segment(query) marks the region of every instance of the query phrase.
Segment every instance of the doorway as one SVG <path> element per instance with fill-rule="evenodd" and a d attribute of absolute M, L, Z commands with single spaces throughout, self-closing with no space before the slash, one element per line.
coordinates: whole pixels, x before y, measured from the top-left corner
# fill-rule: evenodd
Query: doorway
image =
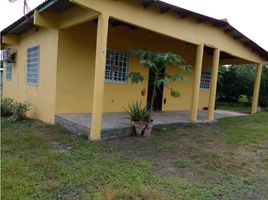
<path fill-rule="evenodd" d="M 162 83 L 160 87 L 156 89 L 154 102 L 153 103 L 153 111 L 162 111 L 163 92 L 164 87 Z M 152 94 L 153 96 L 153 89 L 154 73 L 150 68 L 149 72 L 148 89 L 147 104 L 149 108 L 151 104 Z M 165 68 L 161 71 L 160 76 L 160 78 L 164 78 Z"/>

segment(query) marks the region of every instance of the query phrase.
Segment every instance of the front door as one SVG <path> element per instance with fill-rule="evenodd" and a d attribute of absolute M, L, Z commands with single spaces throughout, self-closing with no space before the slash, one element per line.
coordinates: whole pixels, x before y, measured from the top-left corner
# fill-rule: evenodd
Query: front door
<path fill-rule="evenodd" d="M 162 111 L 162 107 L 163 93 L 163 85 L 161 85 L 159 89 L 158 87 L 156 90 L 155 97 L 153 104 L 153 111 Z M 153 92 L 153 82 L 154 72 L 151 70 L 149 70 L 149 75 L 148 88 L 147 105 L 150 106 Z M 165 69 L 163 69 L 161 73 L 161 74 L 160 78 L 164 78 Z"/>

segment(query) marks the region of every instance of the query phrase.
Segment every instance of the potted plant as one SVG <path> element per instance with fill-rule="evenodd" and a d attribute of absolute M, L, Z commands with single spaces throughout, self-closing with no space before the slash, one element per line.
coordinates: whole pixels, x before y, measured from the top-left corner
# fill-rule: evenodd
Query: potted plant
<path fill-rule="evenodd" d="M 130 104 L 128 106 L 129 109 L 127 111 L 130 117 L 132 123 L 135 129 L 137 135 L 142 135 L 143 132 L 147 123 L 148 123 L 149 117 L 149 113 L 147 109 L 147 106 L 142 106 L 142 102 L 137 102 L 137 101 Z"/>
<path fill-rule="evenodd" d="M 171 97 L 179 97 L 180 93 L 172 88 L 168 87 L 172 82 L 186 80 L 186 79 L 182 74 L 181 76 L 181 71 L 191 72 L 192 70 L 191 66 L 182 64 L 185 60 L 181 56 L 172 52 L 156 52 L 145 50 L 137 50 L 129 52 L 139 58 L 139 63 L 149 70 L 153 73 L 152 79 L 152 87 L 153 85 L 152 95 L 149 99 L 152 101 L 148 103 L 146 109 L 148 112 L 149 117 L 147 122 L 145 125 L 144 135 L 147 136 L 151 135 L 151 131 L 153 126 L 152 113 L 153 109 L 153 105 L 155 98 L 156 90 L 161 87 L 165 87 L 169 89 Z M 141 82 L 145 80 L 143 76 L 138 72 L 131 72 L 127 75 L 132 81 L 133 85 L 134 84 Z M 177 73 L 170 73 L 164 70 L 167 66 L 177 68 Z"/>

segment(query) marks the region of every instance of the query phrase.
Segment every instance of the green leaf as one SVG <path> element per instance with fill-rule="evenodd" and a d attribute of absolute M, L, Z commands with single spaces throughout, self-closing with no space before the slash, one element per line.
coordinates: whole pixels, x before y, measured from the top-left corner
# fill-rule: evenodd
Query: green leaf
<path fill-rule="evenodd" d="M 170 95 L 173 97 L 180 97 L 181 95 L 178 91 L 171 89 L 171 91 Z"/>
<path fill-rule="evenodd" d="M 170 74 L 166 74 L 166 77 L 169 79 L 171 79 L 169 80 L 173 82 L 174 81 L 180 81 L 187 80 L 187 78 L 185 76 L 177 74 L 176 75 Z"/>
<path fill-rule="evenodd" d="M 178 65 L 179 69 L 185 72 L 192 72 L 192 66 L 190 65 L 179 65 L 179 67 Z"/>
<path fill-rule="evenodd" d="M 145 79 L 144 78 L 139 72 L 130 72 L 128 75 L 129 79 L 130 78 L 132 82 L 132 84 L 141 82 Z"/>

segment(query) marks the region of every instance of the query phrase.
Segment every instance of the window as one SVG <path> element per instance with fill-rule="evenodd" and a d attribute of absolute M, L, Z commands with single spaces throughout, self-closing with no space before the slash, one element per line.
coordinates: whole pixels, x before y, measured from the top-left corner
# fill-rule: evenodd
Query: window
<path fill-rule="evenodd" d="M 205 89 L 209 89 L 210 87 L 210 82 L 211 72 L 209 71 L 202 71 L 201 78 L 200 88 Z"/>
<path fill-rule="evenodd" d="M 38 83 L 39 71 L 39 46 L 35 46 L 27 49 L 27 72 L 26 70 L 27 76 L 27 83 L 30 84 L 36 85 Z"/>
<path fill-rule="evenodd" d="M 105 80 L 106 82 L 119 83 L 127 83 L 128 79 L 128 74 L 129 56 L 127 52 L 111 49 L 107 49 L 106 63 Z"/>
<path fill-rule="evenodd" d="M 11 80 L 12 78 L 12 64 L 10 63 L 6 63 L 6 80 Z"/>

